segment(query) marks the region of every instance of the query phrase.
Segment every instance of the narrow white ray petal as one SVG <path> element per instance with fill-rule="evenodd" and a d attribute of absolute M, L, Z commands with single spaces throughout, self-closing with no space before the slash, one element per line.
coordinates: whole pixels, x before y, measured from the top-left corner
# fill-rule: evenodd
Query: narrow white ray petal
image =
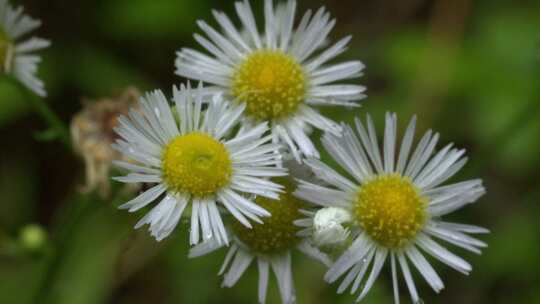
<path fill-rule="evenodd" d="M 222 266 L 221 266 L 218 274 L 221 275 L 223 275 L 233 257 L 238 250 L 238 245 L 237 245 L 233 243 L 228 251 L 226 255 L 223 263 Z M 218 243 L 210 239 L 210 241 L 216 244 Z"/>
<path fill-rule="evenodd" d="M 413 153 L 406 167 L 404 175 L 409 176 L 411 176 L 412 169 L 416 166 L 421 155 L 427 146 L 432 136 L 432 131 L 428 130 L 421 139 Z"/>
<path fill-rule="evenodd" d="M 149 230 L 154 237 L 159 240 L 161 233 L 160 228 L 162 222 L 167 220 L 171 215 L 174 210 L 176 203 L 176 199 L 170 195 L 168 195 L 163 198 L 161 202 L 159 203 L 149 212 L 135 225 L 135 230 L 147 224 L 151 225 L 150 226 Z"/>
<path fill-rule="evenodd" d="M 238 250 L 238 251 L 227 273 L 225 274 L 222 285 L 225 287 L 231 287 L 235 285 L 247 268 L 251 263 L 254 257 L 254 256 L 248 253 L 243 250 Z"/>
<path fill-rule="evenodd" d="M 224 76 L 232 74 L 234 71 L 234 69 L 227 65 L 222 63 L 218 60 L 196 50 L 189 48 L 182 48 L 180 52 L 177 52 L 177 59 L 175 63 L 177 70 L 185 65 L 195 65 L 204 69 L 210 71 L 214 74 Z"/>
<path fill-rule="evenodd" d="M 153 100 L 152 105 L 154 105 L 154 113 L 159 120 L 161 126 L 163 130 L 166 133 L 168 141 L 179 134 L 179 131 L 175 119 L 172 114 L 170 106 L 163 92 L 159 90 L 157 90 L 152 93 Z"/>
<path fill-rule="evenodd" d="M 258 152 L 260 153 L 253 154 L 254 151 L 258 151 L 255 149 L 259 148 L 270 141 L 272 137 L 270 135 L 263 137 L 256 140 L 252 142 L 244 144 L 243 146 L 236 149 L 234 150 L 236 151 L 231 151 L 231 158 L 235 158 L 239 160 L 245 158 L 246 156 L 262 154 L 262 153 Z M 269 146 L 264 146 L 264 148 L 268 147 Z"/>
<path fill-rule="evenodd" d="M 182 195 L 178 195 L 180 196 L 175 197 L 176 203 L 173 210 L 167 219 L 162 221 L 161 225 L 157 229 L 155 236 L 158 242 L 169 236 L 173 232 L 179 221 L 188 203 L 188 197 Z"/>
<path fill-rule="evenodd" d="M 341 140 L 338 138 L 329 134 L 325 134 L 321 141 L 327 152 L 329 152 L 338 163 L 352 176 L 358 181 L 362 181 L 364 178 L 363 172 L 363 167 L 360 166 L 358 161 L 354 157 L 347 149 L 347 140 Z"/>
<path fill-rule="evenodd" d="M 295 292 L 293 284 L 292 275 L 291 260 L 291 256 L 290 251 L 282 255 L 272 257 L 270 262 L 275 274 L 280 292 L 282 301 L 285 304 L 291 304 L 295 303 Z"/>
<path fill-rule="evenodd" d="M 360 261 L 365 257 L 368 252 L 374 245 L 368 238 L 365 234 L 360 234 L 356 239 L 342 255 L 338 259 L 327 272 L 324 277 L 327 282 L 334 282 L 350 268 L 355 264 Z"/>
<path fill-rule="evenodd" d="M 167 187 L 163 184 L 159 184 L 147 190 L 128 202 L 118 207 L 121 209 L 127 209 L 131 212 L 134 212 L 146 206 L 155 200 L 166 191 Z"/>
<path fill-rule="evenodd" d="M 313 26 L 307 29 L 304 42 L 304 47 L 298 51 L 297 55 L 299 59 L 299 62 L 303 62 L 314 52 L 319 49 L 321 45 L 327 38 L 330 32 L 334 27 L 336 23 L 335 19 L 329 21 L 329 14 L 327 13 L 323 15 L 321 22 L 316 19 L 317 15 L 312 19 Z"/>
<path fill-rule="evenodd" d="M 311 245 L 308 241 L 304 240 L 300 242 L 300 243 L 297 247 L 299 251 L 316 260 L 328 267 L 330 267 L 330 266 L 332 262 L 329 256 L 316 247 Z"/>
<path fill-rule="evenodd" d="M 332 134 L 336 136 L 341 136 L 342 131 L 342 127 L 338 124 L 330 119 L 327 118 L 316 111 L 312 108 L 302 104 L 299 108 L 297 116 L 300 119 L 308 123 L 316 128 Z"/>
<path fill-rule="evenodd" d="M 317 176 L 317 177 L 338 188 L 343 191 L 348 192 L 354 192 L 357 190 L 357 186 L 353 183 L 341 175 L 324 163 L 317 159 L 311 158 L 305 160 L 305 164 L 309 166 Z"/>
<path fill-rule="evenodd" d="M 205 199 L 200 201 L 199 208 L 199 220 L 202 233 L 202 241 L 206 241 L 212 238 L 213 237 L 213 233 L 209 216 L 208 209 L 208 201 Z"/>
<path fill-rule="evenodd" d="M 362 123 L 360 119 L 355 118 L 355 123 L 357 131 L 359 135 L 364 148 L 368 155 L 377 172 L 380 173 L 384 172 L 383 168 L 379 150 L 378 145 L 376 141 L 376 136 L 374 133 L 375 138 L 368 134 Z M 373 133 L 375 129 L 371 128 Z"/>
<path fill-rule="evenodd" d="M 453 143 L 451 143 L 447 145 L 436 154 L 419 173 L 413 181 L 417 184 L 421 184 L 425 177 L 429 175 L 436 169 L 438 170 L 438 168 L 443 160 L 446 158 L 444 157 L 449 157 L 453 155 L 456 150 L 449 150 L 453 147 Z"/>
<path fill-rule="evenodd" d="M 258 300 L 260 304 L 262 304 L 266 303 L 266 299 L 269 277 L 269 262 L 264 259 L 259 257 L 257 260 L 258 264 L 259 277 L 258 286 Z"/>
<path fill-rule="evenodd" d="M 394 172 L 395 160 L 395 147 L 396 143 L 397 123 L 397 118 L 395 114 L 386 113 L 386 119 L 384 137 L 384 169 L 386 173 L 390 173 Z"/>
<path fill-rule="evenodd" d="M 431 204 L 435 204 L 450 197 L 468 192 L 473 189 L 480 187 L 482 187 L 482 179 L 474 179 L 470 180 L 448 185 L 430 189 L 423 192 L 423 194 L 428 196 L 432 198 Z"/>
<path fill-rule="evenodd" d="M 290 42 L 292 35 L 296 10 L 296 1 L 293 0 L 289 0 L 285 8 L 284 22 L 281 24 L 281 28 L 279 48 L 284 52 L 287 52 Z"/>
<path fill-rule="evenodd" d="M 197 198 L 193 198 L 192 204 L 191 219 L 190 224 L 191 222 L 190 237 L 190 245 L 195 245 L 199 243 L 199 214 L 200 202 Z"/>
<path fill-rule="evenodd" d="M 212 41 L 215 45 L 219 47 L 230 59 L 237 62 L 243 58 L 242 54 L 230 41 L 205 22 L 200 19 L 197 24 L 205 33 Z"/>
<path fill-rule="evenodd" d="M 315 146 L 311 140 L 307 135 L 304 128 L 298 124 L 298 120 L 292 119 L 285 126 L 285 127 L 292 138 L 305 157 L 312 157 L 319 158 L 320 156 Z"/>
<path fill-rule="evenodd" d="M 250 217 L 250 213 L 249 213 L 244 210 L 238 210 L 240 209 L 236 207 L 234 203 L 229 201 L 229 198 L 221 193 L 219 193 L 218 196 L 221 202 L 232 215 L 245 226 L 249 228 L 253 228 L 249 222 L 246 218 L 246 216 Z M 262 222 L 259 218 L 258 222 Z"/>
<path fill-rule="evenodd" d="M 318 31 L 321 27 L 326 21 L 322 20 L 325 14 L 325 8 L 320 8 L 311 19 L 311 12 L 309 11 L 305 14 L 300 24 L 298 34 L 295 38 L 295 43 L 292 49 L 291 48 L 291 53 L 298 58 L 305 53 L 308 46 L 313 43 L 314 36 L 316 35 Z M 327 16 L 326 20 L 329 18 Z"/>
<path fill-rule="evenodd" d="M 214 56 L 220 60 L 222 62 L 227 65 L 232 67 L 236 63 L 219 48 L 214 43 L 202 36 L 198 34 L 194 34 L 194 39 L 203 47 Z"/>
<path fill-rule="evenodd" d="M 305 66 L 306 71 L 310 72 L 315 70 L 328 61 L 334 58 L 344 52 L 348 43 L 349 43 L 353 36 L 348 36 L 343 38 L 337 42 L 332 46 L 316 57 L 308 63 Z"/>
<path fill-rule="evenodd" d="M 208 207 L 209 216 L 211 220 L 213 232 L 214 236 L 219 236 L 215 238 L 220 240 L 226 244 L 229 242 L 227 233 L 219 212 L 219 211 L 214 200 L 210 200 Z"/>
<path fill-rule="evenodd" d="M 314 204 L 326 207 L 334 206 L 337 207 L 350 208 L 350 200 L 351 196 L 349 192 L 345 192 L 340 190 L 332 189 L 321 186 L 304 181 L 299 181 L 298 186 L 294 193 L 294 195 L 301 199 L 305 200 Z"/>
<path fill-rule="evenodd" d="M 209 241 L 199 243 L 190 249 L 188 257 L 190 258 L 194 258 L 206 255 L 219 249 L 224 247 L 225 245 L 224 243 L 220 243 L 218 242 L 214 239 L 207 240 Z M 235 251 L 234 246 L 236 246 L 237 245 L 233 245 L 229 250 L 227 256 L 232 255 Z"/>
<path fill-rule="evenodd" d="M 221 191 L 223 195 L 229 198 L 229 201 L 233 202 L 238 208 L 240 206 L 251 212 L 257 215 L 266 217 L 271 216 L 271 214 L 263 208 L 252 202 L 252 201 L 245 198 L 233 191 L 228 189 L 224 189 Z"/>
<path fill-rule="evenodd" d="M 397 255 L 399 263 L 405 279 L 407 287 L 408 287 L 410 295 L 413 303 L 417 303 L 419 302 L 419 298 L 415 284 L 407 262 L 402 252 L 398 252 Z"/>
<path fill-rule="evenodd" d="M 133 160 L 151 167 L 160 168 L 161 160 L 149 154 L 137 149 L 126 142 L 118 139 L 115 143 L 110 146 L 115 150 L 123 154 L 127 157 Z"/>
<path fill-rule="evenodd" d="M 483 248 L 488 247 L 486 243 L 474 238 L 468 236 L 460 232 L 434 226 L 435 225 L 429 225 L 423 230 L 428 234 L 452 244 L 470 251 L 477 254 L 481 254 L 481 250 L 478 248 Z"/>
<path fill-rule="evenodd" d="M 417 236 L 417 244 L 425 251 L 440 261 L 446 264 L 452 268 L 466 275 L 468 275 L 472 269 L 471 265 L 463 259 L 452 253 L 445 248 L 438 244 L 426 235 L 422 233 Z"/>
<path fill-rule="evenodd" d="M 263 122 L 248 130 L 240 135 L 238 135 L 231 139 L 227 141 L 226 142 L 227 147 L 231 148 L 238 146 L 242 146 L 246 143 L 250 142 L 251 140 L 260 138 L 267 130 L 268 132 L 268 122 Z"/>
<path fill-rule="evenodd" d="M 175 74 L 183 77 L 200 81 L 204 81 L 206 83 L 211 84 L 222 87 L 226 87 L 230 85 L 230 80 L 225 76 L 223 72 L 219 71 L 215 71 L 213 68 L 209 68 L 191 64 L 185 64 L 182 62 L 177 62 L 176 67 Z"/>
<path fill-rule="evenodd" d="M 385 262 L 386 258 L 388 254 L 388 250 L 386 249 L 378 249 L 375 255 L 375 260 L 370 274 L 359 297 L 358 297 L 356 301 L 358 302 L 362 300 L 367 294 L 373 285 L 375 281 L 378 277 Z"/>
<path fill-rule="evenodd" d="M 120 182 L 127 183 L 160 183 L 162 180 L 160 176 L 160 175 L 145 174 L 137 173 L 131 173 L 126 176 L 117 177 L 113 177 L 112 179 Z"/>
<path fill-rule="evenodd" d="M 407 163 L 410 152 L 414 138 L 415 129 L 417 120 L 416 116 L 413 116 L 405 132 L 402 142 L 399 155 L 397 167 L 397 172 L 403 175 L 405 167 Z"/>
<path fill-rule="evenodd" d="M 360 61 L 349 61 L 345 62 L 331 65 L 320 68 L 312 72 L 310 85 L 315 86 L 323 85 L 333 83 L 340 80 L 345 80 L 355 78 L 362 76 L 361 70 L 365 67 Z"/>
<path fill-rule="evenodd" d="M 349 271 L 343 280 L 340 284 L 337 291 L 338 294 L 342 294 L 351 284 L 357 277 L 360 273 L 363 270 L 367 269 L 367 267 L 364 262 L 359 262 L 354 265 Z"/>
<path fill-rule="evenodd" d="M 193 130 L 200 130 L 201 128 L 201 116 L 203 115 L 202 111 L 203 95 L 203 90 L 204 90 L 202 81 L 201 83 L 200 81 L 196 91 L 194 99 L 194 104 L 193 115 L 194 117 L 192 121 L 193 123 Z"/>
<path fill-rule="evenodd" d="M 425 186 L 424 188 L 428 190 L 434 187 L 436 187 L 443 183 L 452 177 L 463 168 L 466 163 L 467 163 L 468 159 L 469 158 L 465 157 L 460 160 L 454 164 L 443 174 L 436 178 Z"/>
<path fill-rule="evenodd" d="M 249 33 L 254 44 L 257 49 L 262 48 L 262 44 L 261 40 L 253 14 L 250 4 L 248 0 L 244 0 L 243 2 L 236 2 L 235 7 L 238 15 L 243 25 L 246 29 L 248 33 Z"/>
<path fill-rule="evenodd" d="M 304 34 L 312 15 L 312 10 L 308 9 L 304 15 L 302 17 L 297 27 L 292 39 L 293 44 L 293 48 L 292 48 L 291 52 L 292 54 L 295 49 L 297 49 L 299 41 L 302 41 Z"/>
<path fill-rule="evenodd" d="M 363 86 L 357 85 L 340 85 L 336 84 L 334 85 L 320 85 L 313 87 L 309 90 L 308 95 L 312 97 L 332 97 L 332 98 L 349 97 L 346 99 L 360 99 L 365 95 L 360 95 L 367 89 Z M 358 98 L 350 98 L 355 96 Z"/>
<path fill-rule="evenodd" d="M 461 208 L 468 204 L 474 203 L 482 196 L 486 193 L 485 189 L 482 187 L 478 187 L 467 192 L 441 202 L 429 206 L 428 211 L 431 215 L 436 217 L 445 215 Z"/>
<path fill-rule="evenodd" d="M 224 136 L 237 124 L 239 119 L 243 113 L 246 105 L 243 103 L 238 106 L 229 108 L 227 112 L 222 114 L 221 118 L 216 125 L 217 132 L 215 137 L 220 139 Z"/>
<path fill-rule="evenodd" d="M 272 199 L 279 199 L 279 193 L 281 190 L 265 186 L 261 186 L 257 184 L 251 183 L 246 183 L 239 180 L 238 175 L 232 177 L 230 184 L 230 188 L 235 191 L 253 194 L 258 195 Z"/>
<path fill-rule="evenodd" d="M 433 268 L 416 247 L 412 246 L 404 251 L 405 253 L 420 273 L 424 278 L 426 282 L 430 285 L 435 292 L 439 293 L 443 288 L 444 290 L 444 285 L 440 277 Z"/>
<path fill-rule="evenodd" d="M 276 26 L 275 17 L 272 0 L 265 0 L 264 3 L 265 29 L 266 47 L 272 50 L 276 48 L 276 39 L 277 41 L 276 32 Z"/>
<path fill-rule="evenodd" d="M 21 54 L 37 51 L 48 47 L 51 45 L 51 41 L 44 39 L 35 37 L 31 37 L 31 38 L 25 41 L 18 43 L 17 44 L 15 48 L 15 52 Z"/>
<path fill-rule="evenodd" d="M 471 225 L 455 223 L 438 221 L 437 224 L 439 227 L 452 230 L 454 231 L 458 231 L 471 234 L 486 234 L 491 232 L 487 229 L 482 227 Z"/>
<path fill-rule="evenodd" d="M 354 159 L 360 172 L 356 173 L 362 178 L 357 181 L 361 182 L 366 179 L 367 179 L 373 175 L 373 169 L 368 159 L 368 157 L 358 138 L 350 126 L 344 124 L 343 128 L 344 130 L 343 135 L 345 146 L 350 154 Z"/>
<path fill-rule="evenodd" d="M 355 279 L 351 288 L 350 293 L 352 295 L 357 292 L 357 291 L 361 285 L 361 283 L 364 279 L 369 267 L 374 259 L 375 254 L 378 250 L 374 247 L 372 247 L 369 251 L 364 259 L 360 262 L 362 265 Z"/>
<path fill-rule="evenodd" d="M 214 16 L 217 21 L 224 30 L 226 35 L 231 39 L 246 52 L 251 52 L 251 49 L 242 37 L 232 22 L 227 15 L 221 12 L 218 12 L 214 10 L 213 13 Z"/>
<path fill-rule="evenodd" d="M 397 270 L 395 253 L 391 251 L 391 267 L 392 281 L 394 300 L 394 304 L 399 304 L 400 302 L 399 286 Z"/>
<path fill-rule="evenodd" d="M 424 188 L 429 185 L 438 180 L 440 176 L 444 176 L 444 175 L 449 169 L 455 170 L 451 167 L 465 154 L 465 150 L 455 151 L 450 153 L 450 155 L 440 163 L 438 167 L 433 170 L 429 175 L 425 176 L 423 180 L 418 180 L 418 185 Z"/>
<path fill-rule="evenodd" d="M 290 152 L 292 153 L 295 160 L 300 161 L 301 161 L 301 157 L 297 146 L 293 141 L 288 133 L 284 128 L 282 125 L 277 124 L 272 127 L 272 134 L 275 139 L 280 142 L 284 142 L 288 147 Z"/>
<path fill-rule="evenodd" d="M 432 155 L 435 150 L 436 145 L 440 137 L 440 136 L 437 132 L 431 139 L 431 140 L 426 147 L 422 152 L 418 158 L 417 162 L 411 167 L 411 170 L 408 176 L 412 178 L 413 179 L 415 179 L 418 174 Z"/>
<path fill-rule="evenodd" d="M 249 168 L 235 167 L 235 174 L 245 175 L 259 177 L 272 177 L 283 176 L 287 175 L 287 172 L 282 168 L 269 168 L 265 167 L 259 168 Z"/>

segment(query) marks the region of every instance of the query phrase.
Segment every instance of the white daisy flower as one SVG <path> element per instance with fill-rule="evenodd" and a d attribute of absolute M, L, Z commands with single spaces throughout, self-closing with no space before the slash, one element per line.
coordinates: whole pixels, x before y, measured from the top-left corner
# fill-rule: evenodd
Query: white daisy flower
<path fill-rule="evenodd" d="M 295 27 L 296 1 L 291 0 L 274 8 L 272 0 L 264 1 L 264 14 L 265 18 L 264 35 L 259 32 L 249 1 L 235 3 L 237 13 L 243 26 L 241 30 L 237 29 L 227 15 L 221 12 L 214 11 L 214 15 L 222 31 L 216 30 L 203 21 L 199 21 L 198 25 L 208 38 L 195 34 L 195 38 L 210 54 L 205 54 L 193 49 L 185 48 L 178 52 L 176 63 L 176 74 L 191 79 L 200 80 L 213 85 L 207 89 L 212 92 L 221 92 L 231 100 L 246 104 L 246 116 L 243 122 L 249 125 L 255 122 L 270 121 L 271 131 L 275 142 L 284 142 L 298 160 L 303 156 L 319 157 L 318 151 L 308 136 L 313 128 L 319 129 L 337 135 L 341 134 L 341 127 L 316 111 L 313 107 L 334 105 L 347 106 L 358 106 L 357 101 L 363 99 L 365 87 L 358 85 L 340 83 L 360 76 L 364 66 L 360 61 L 352 61 L 336 64 L 328 64 L 331 60 L 345 51 L 351 37 L 346 37 L 321 52 L 336 21 L 322 7 L 314 14 L 309 10 Z"/>
<path fill-rule="evenodd" d="M 229 249 L 219 273 L 224 276 L 223 287 L 230 287 L 234 286 L 252 262 L 256 259 L 259 273 L 258 292 L 258 303 L 265 303 L 268 285 L 270 267 L 274 271 L 280 291 L 282 302 L 286 304 L 295 303 L 296 299 L 292 274 L 291 251 L 296 249 L 328 266 L 330 262 L 328 257 L 310 244 L 309 240 L 296 236 L 299 228 L 292 223 L 301 217 L 300 208 L 306 204 L 292 195 L 293 188 L 291 182 L 284 182 L 286 189 L 285 193 L 280 194 L 279 200 L 268 199 L 260 196 L 256 198 L 256 203 L 270 211 L 272 215 L 262 224 L 255 224 L 251 230 L 237 223 L 233 223 L 230 230 L 232 235 L 233 243 Z M 219 249 L 224 246 L 212 240 L 195 246 L 190 252 L 190 258 L 204 255 Z"/>
<path fill-rule="evenodd" d="M 398 155 L 396 155 L 397 119 L 396 114 L 387 114 L 382 158 L 378 145 L 374 125 L 370 117 L 367 118 L 367 129 L 358 118 L 356 124 L 360 140 L 349 126 L 344 125 L 343 137 L 326 134 L 322 140 L 325 148 L 354 180 L 344 177 L 320 161 L 313 158 L 305 162 L 318 176 L 332 186 L 322 186 L 302 180 L 295 194 L 300 198 L 324 207 L 340 208 L 350 213 L 351 220 L 349 224 L 353 240 L 346 251 L 337 259 L 325 276 L 325 280 L 332 283 L 345 274 L 337 292 L 344 292 L 352 283 L 351 294 L 363 286 L 357 301 L 364 298 L 377 278 L 386 260 L 390 259 L 395 302 L 399 304 L 399 296 L 397 278 L 399 268 L 403 274 L 413 302 L 420 301 L 409 266 L 410 261 L 431 287 L 438 293 L 444 286 L 442 280 L 425 258 L 421 250 L 460 272 L 468 275 L 472 268 L 470 264 L 438 244 L 433 238 L 440 239 L 454 245 L 479 254 L 485 243 L 466 234 L 488 233 L 486 229 L 474 226 L 445 222 L 440 217 L 474 202 L 486 192 L 480 179 L 442 186 L 441 185 L 461 169 L 467 161 L 463 156 L 466 151 L 455 149 L 451 143 L 435 154 L 435 147 L 440 136 L 428 130 L 411 156 L 416 119 L 411 120 L 404 137 Z M 315 220 L 312 213 L 311 224 Z M 305 225 L 310 219 L 304 219 Z M 371 265 L 371 272 L 366 276 Z"/>
<path fill-rule="evenodd" d="M 14 76 L 27 87 L 41 97 L 46 97 L 46 92 L 42 81 L 36 77 L 38 63 L 41 61 L 41 57 L 31 53 L 45 48 L 49 46 L 50 42 L 44 39 L 34 37 L 18 42 L 22 37 L 40 26 L 41 22 L 23 14 L 23 7 L 14 8 L 8 4 L 8 0 L 0 0 L 0 75 L 5 73 Z"/>
<path fill-rule="evenodd" d="M 250 220 L 261 223 L 260 217 L 268 217 L 270 213 L 245 196 L 246 194 L 278 199 L 282 187 L 266 178 L 286 175 L 286 170 L 275 166 L 281 166 L 281 161 L 274 151 L 277 145 L 269 143 L 271 136 L 262 137 L 268 128 L 264 122 L 248 130 L 241 128 L 235 136 L 230 136 L 244 110 L 245 105 L 234 105 L 222 101 L 218 94 L 203 112 L 202 86 L 194 93 L 188 88 L 174 89 L 174 100 L 179 121 L 177 122 L 164 94 L 160 91 L 156 91 L 140 99 L 140 112 L 132 108 L 128 118 L 124 116 L 118 119 L 119 127 L 115 130 L 121 138 L 113 147 L 137 163 L 115 162 L 118 166 L 132 172 L 126 176 L 115 179 L 127 183 L 155 183 L 158 184 L 120 207 L 134 212 L 161 198 L 159 203 L 137 223 L 136 228 L 149 224 L 151 233 L 157 240 L 162 240 L 171 233 L 179 221 L 185 208 L 191 203 L 191 217 L 190 244 L 199 244 L 201 231 L 203 241 L 212 238 L 219 243 L 228 243 L 228 238 L 221 218 L 219 205 L 227 210 L 244 226 L 250 228 Z"/>

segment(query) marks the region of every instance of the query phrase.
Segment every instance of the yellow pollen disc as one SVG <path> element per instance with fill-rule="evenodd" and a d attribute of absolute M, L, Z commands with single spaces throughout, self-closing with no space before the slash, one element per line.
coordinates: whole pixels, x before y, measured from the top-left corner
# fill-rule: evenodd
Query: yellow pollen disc
<path fill-rule="evenodd" d="M 7 62 L 6 62 L 8 54 L 9 49 L 11 46 L 11 41 L 3 29 L 0 28 L 0 72 L 3 72 L 5 68 L 6 70 L 7 64 Z"/>
<path fill-rule="evenodd" d="M 301 217 L 299 210 L 305 203 L 291 195 L 294 190 L 289 183 L 284 183 L 280 181 L 286 188 L 286 192 L 280 194 L 280 200 L 274 200 L 258 196 L 254 202 L 271 213 L 271 217 L 262 218 L 264 224 L 253 223 L 251 229 L 236 221 L 231 224 L 235 235 L 254 252 L 264 254 L 279 254 L 294 247 L 298 243 L 299 239 L 296 235 L 300 228 L 292 223 Z"/>
<path fill-rule="evenodd" d="M 396 174 L 390 174 L 377 177 L 361 186 L 357 196 L 357 200 L 354 206 L 354 214 L 359 224 L 373 240 L 382 246 L 395 249 L 401 248 L 407 245 L 417 234 L 423 227 L 427 217 L 426 209 L 427 205 L 427 199 L 421 196 L 419 189 L 414 185 L 410 179 Z"/>
<path fill-rule="evenodd" d="M 260 50 L 249 55 L 236 71 L 233 77 L 232 93 L 238 100 L 247 104 L 246 113 L 255 119 L 264 120 L 285 117 L 295 112 L 303 101 L 305 97 L 306 89 L 306 79 L 304 71 L 294 58 L 280 51 Z"/>
<path fill-rule="evenodd" d="M 196 132 L 179 136 L 172 140 L 164 150 L 162 161 L 163 179 L 170 189 L 176 192 L 186 192 L 195 196 L 204 196 L 214 194 L 215 192 L 228 184 L 232 171 L 232 166 L 228 151 L 224 145 L 207 134 Z"/>

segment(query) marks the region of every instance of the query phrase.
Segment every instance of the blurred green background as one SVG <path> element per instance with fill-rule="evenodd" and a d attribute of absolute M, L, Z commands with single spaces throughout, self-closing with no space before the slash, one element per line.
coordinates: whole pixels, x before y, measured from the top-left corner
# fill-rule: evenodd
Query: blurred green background
<path fill-rule="evenodd" d="M 373 114 L 381 127 L 385 110 L 398 112 L 401 131 L 412 114 L 418 114 L 421 132 L 431 128 L 441 132 L 443 142 L 453 142 L 467 149 L 471 160 L 458 178 L 482 177 L 489 192 L 479 202 L 451 215 L 452 220 L 486 226 L 493 232 L 484 238 L 490 245 L 481 257 L 452 248 L 475 266 L 468 278 L 433 260 L 447 287 L 438 296 L 416 275 L 422 297 L 426 303 L 540 303 L 540 186 L 540 1 L 466 0 L 419 0 L 367 1 L 349 0 L 299 1 L 300 11 L 325 5 L 339 21 L 332 38 L 354 35 L 350 49 L 341 59 L 361 59 L 367 66 L 364 77 L 357 81 L 368 86 L 368 98 L 359 110 L 324 109 L 333 119 L 350 121 L 354 115 Z M 79 304 L 108 303 L 114 304 L 163 303 L 256 303 L 257 270 L 253 266 L 234 289 L 221 289 L 217 273 L 224 251 L 194 260 L 187 260 L 186 225 L 182 225 L 173 236 L 160 243 L 153 241 L 144 230 L 136 232 L 131 229 L 138 216 L 119 211 L 112 206 L 119 202 L 101 201 L 97 195 L 80 195 L 75 189 L 83 182 L 84 170 L 82 161 L 56 141 L 40 141 L 36 133 L 46 126 L 31 110 L 25 94 L 4 77 L 0 77 L 0 299 L 0 303 Z M 197 18 L 211 20 L 211 8 L 217 8 L 233 15 L 233 1 L 187 0 L 27 0 L 15 2 L 25 6 L 29 14 L 44 21 L 38 35 L 53 40 L 53 46 L 44 52 L 40 73 L 50 94 L 46 101 L 58 113 L 66 124 L 81 107 L 81 97 L 96 98 L 109 95 L 128 85 L 134 85 L 144 90 L 159 88 L 167 90 L 182 80 L 173 75 L 175 51 L 184 46 L 195 46 L 192 36 Z M 324 268 L 302 256 L 294 256 L 294 271 L 299 303 L 352 303 L 356 297 L 335 294 L 336 286 L 326 285 L 322 279 Z M 390 271 L 388 266 L 365 303 L 391 303 Z M 268 303 L 279 303 L 277 288 L 272 281 Z M 410 303 L 403 280 L 401 280 L 402 300 Z M 252 1 L 260 17 L 262 1 Z M 47 231 L 43 237 L 32 223 Z"/>

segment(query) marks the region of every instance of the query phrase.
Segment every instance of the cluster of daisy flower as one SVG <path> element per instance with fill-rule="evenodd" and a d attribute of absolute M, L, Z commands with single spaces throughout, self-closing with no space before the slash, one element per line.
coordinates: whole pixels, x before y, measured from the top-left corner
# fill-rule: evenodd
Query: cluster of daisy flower
<path fill-rule="evenodd" d="M 339 294 L 348 289 L 361 301 L 372 287 L 387 260 L 390 264 L 395 303 L 400 303 L 398 272 L 402 274 L 413 303 L 420 303 L 411 268 L 411 264 L 437 293 L 444 288 L 444 283 L 424 255 L 429 255 L 461 273 L 468 274 L 472 269 L 470 264 L 441 245 L 440 241 L 477 253 L 487 245 L 470 235 L 488 233 L 485 228 L 443 221 L 443 216 L 474 202 L 486 192 L 480 179 L 446 184 L 466 163 L 465 151 L 450 144 L 436 151 L 439 134 L 429 131 L 414 145 L 416 118 L 411 120 L 402 138 L 398 139 L 397 115 L 392 113 L 386 114 L 383 140 L 380 146 L 372 118 L 356 119 L 354 126 L 335 122 L 318 112 L 317 108 L 328 106 L 356 107 L 364 97 L 365 87 L 349 82 L 361 76 L 364 66 L 359 60 L 332 64 L 334 58 L 346 51 L 351 36 L 331 44 L 329 36 L 336 22 L 324 8 L 308 12 L 296 20 L 296 0 L 276 5 L 270 0 L 264 0 L 264 23 L 258 25 L 249 1 L 234 3 L 241 26 L 240 30 L 225 13 L 213 11 L 219 30 L 200 20 L 198 24 L 204 35 L 195 34 L 195 39 L 206 51 L 184 48 L 177 53 L 176 74 L 199 84 L 193 86 L 190 82 L 174 87 L 171 97 L 159 90 L 143 94 L 138 103 L 116 121 L 113 147 L 118 153 L 116 166 L 130 173 L 114 179 L 124 183 L 150 185 L 137 196 L 119 207 L 130 212 L 146 211 L 135 227 L 148 225 L 151 235 L 159 241 L 165 239 L 185 220 L 189 227 L 190 258 L 199 257 L 228 246 L 228 252 L 220 272 L 225 287 L 232 287 L 255 259 L 259 271 L 258 302 L 265 303 L 271 268 L 276 277 L 283 303 L 296 303 L 290 252 L 297 250 L 328 266 L 324 279 L 330 283 L 340 280 Z M 34 38 L 21 43 L 15 42 L 40 23 L 22 14 L 22 9 L 12 9 L 5 0 L 0 0 L 0 72 L 13 74 L 40 95 L 45 95 L 42 84 L 34 75 L 39 57 L 27 54 L 50 44 L 45 40 Z M 341 168 L 336 170 L 321 160 L 319 149 L 312 136 L 314 130 L 322 131 L 321 146 Z M 92 138 L 92 132 L 77 132 L 77 138 Z"/>
<path fill-rule="evenodd" d="M 46 92 L 42 81 L 36 77 L 37 67 L 41 59 L 38 55 L 32 54 L 36 51 L 46 48 L 50 45 L 50 41 L 43 39 L 34 37 L 27 39 L 22 38 L 40 26 L 41 22 L 23 14 L 23 7 L 14 8 L 5 0 L 0 0 L 0 74 L 12 75 L 27 87 L 41 97 L 46 97 Z"/>

